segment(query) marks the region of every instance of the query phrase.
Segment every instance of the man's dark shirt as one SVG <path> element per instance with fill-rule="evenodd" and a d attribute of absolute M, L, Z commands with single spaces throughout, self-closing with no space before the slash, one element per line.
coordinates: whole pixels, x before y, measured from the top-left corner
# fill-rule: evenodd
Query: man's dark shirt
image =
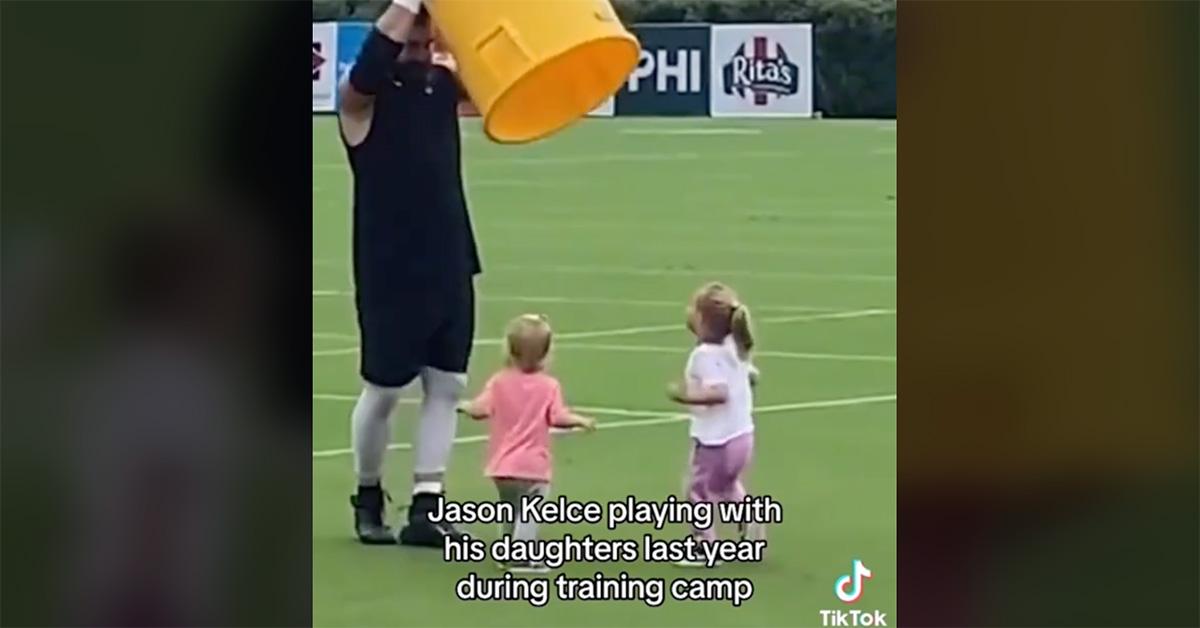
<path fill-rule="evenodd" d="M 369 133 L 361 145 L 346 147 L 353 174 L 353 255 L 356 292 L 359 303 L 392 302 L 428 288 L 449 287 L 467 282 L 481 270 L 461 177 L 460 140 L 457 111 L 460 89 L 452 72 L 440 66 L 411 65 L 400 68 L 386 87 L 376 94 Z"/>

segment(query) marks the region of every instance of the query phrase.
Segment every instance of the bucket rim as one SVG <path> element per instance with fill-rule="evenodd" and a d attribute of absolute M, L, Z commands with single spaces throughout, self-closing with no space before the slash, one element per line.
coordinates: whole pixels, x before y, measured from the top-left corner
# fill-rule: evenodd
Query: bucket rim
<path fill-rule="evenodd" d="M 584 115 L 571 119 L 530 137 L 515 139 L 508 139 L 497 137 L 492 130 L 493 113 L 516 89 L 523 82 L 536 71 L 536 68 L 517 79 L 493 100 L 483 121 L 483 129 L 486 136 L 494 142 L 501 144 L 517 145 L 535 142 L 546 138 L 576 123 L 614 94 L 620 89 L 620 83 L 625 81 L 636 66 L 641 49 L 640 42 L 631 33 L 623 32 L 595 37 L 581 42 L 577 42 L 552 55 L 548 55 L 539 67 L 553 63 L 581 48 L 602 42 L 623 42 L 631 45 L 632 52 L 632 62 L 612 91 L 600 97 L 586 109 Z"/>

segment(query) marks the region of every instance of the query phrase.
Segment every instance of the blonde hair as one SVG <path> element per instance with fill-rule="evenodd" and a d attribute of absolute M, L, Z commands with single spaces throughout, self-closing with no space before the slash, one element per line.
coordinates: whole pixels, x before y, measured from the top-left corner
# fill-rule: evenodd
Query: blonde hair
<path fill-rule="evenodd" d="M 539 314 L 525 314 L 512 319 L 506 327 L 506 365 L 528 373 L 539 371 L 543 369 L 550 352 L 552 337 L 552 330 L 547 317 Z"/>
<path fill-rule="evenodd" d="M 701 287 L 693 296 L 691 308 L 699 315 L 703 330 L 694 330 L 698 335 L 707 334 L 702 340 L 718 342 L 722 340 L 728 335 L 732 335 L 740 357 L 747 360 L 755 343 L 749 308 L 741 302 L 733 289 L 719 282 L 710 282 Z"/>

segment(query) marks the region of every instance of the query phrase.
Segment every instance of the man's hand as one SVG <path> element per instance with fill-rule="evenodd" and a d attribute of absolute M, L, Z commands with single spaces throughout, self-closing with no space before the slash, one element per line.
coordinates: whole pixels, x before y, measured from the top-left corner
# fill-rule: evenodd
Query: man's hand
<path fill-rule="evenodd" d="M 423 3 L 422 0 L 392 0 L 392 6 L 404 9 L 415 16 L 419 13 Z"/>
<path fill-rule="evenodd" d="M 456 60 L 449 52 L 439 51 L 434 51 L 431 56 L 431 63 L 446 68 L 452 72 L 457 73 L 458 66 Z"/>

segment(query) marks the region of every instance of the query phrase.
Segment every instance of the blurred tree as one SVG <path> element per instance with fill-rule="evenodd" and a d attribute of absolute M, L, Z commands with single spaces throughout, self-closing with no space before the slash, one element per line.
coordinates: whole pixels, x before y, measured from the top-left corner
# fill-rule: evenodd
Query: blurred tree
<path fill-rule="evenodd" d="M 343 0 L 313 0 L 313 14 L 312 18 L 314 22 L 323 21 L 332 21 L 342 19 L 342 10 Z"/>

